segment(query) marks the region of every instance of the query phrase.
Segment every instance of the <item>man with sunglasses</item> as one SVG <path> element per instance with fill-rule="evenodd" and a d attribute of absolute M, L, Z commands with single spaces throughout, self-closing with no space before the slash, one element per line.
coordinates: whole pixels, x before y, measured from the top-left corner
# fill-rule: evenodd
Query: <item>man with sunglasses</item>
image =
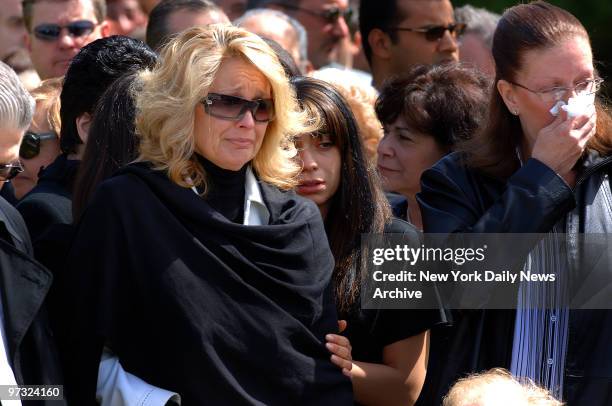
<path fill-rule="evenodd" d="M 62 375 L 54 342 L 50 332 L 45 305 L 46 297 L 52 283 L 52 274 L 37 262 L 32 260 L 32 247 L 29 235 L 23 220 L 17 211 L 1 197 L 0 200 L 0 281 L 0 381 L 0 385 L 61 385 Z M 15 72 L 5 64 L 0 61 L 0 187 L 17 174 L 21 169 L 18 152 L 22 137 L 32 118 L 34 109 L 34 101 L 21 84 Z M 12 400 L 10 404 L 22 405 L 20 400 Z M 52 404 L 64 405 L 65 401 L 57 401 Z M 40 405 L 49 403 L 41 400 Z"/>
<path fill-rule="evenodd" d="M 343 39 L 348 38 L 349 32 L 347 21 L 352 17 L 352 11 L 348 5 L 348 0 L 248 0 L 247 9 L 260 8 L 273 8 L 284 12 L 301 23 L 307 31 L 308 37 L 308 58 L 316 70 L 333 62 Z"/>
<path fill-rule="evenodd" d="M 455 23 L 453 8 L 450 0 L 361 0 L 359 16 L 364 52 L 371 68 L 374 86 L 379 90 L 386 78 L 407 71 L 415 64 L 433 64 L 458 61 L 459 55 L 457 39 L 464 31 L 466 25 Z"/>
<path fill-rule="evenodd" d="M 106 14 L 106 5 L 105 0 L 23 0 L 24 20 L 28 34 L 26 38 L 26 42 L 33 64 L 41 79 L 45 79 L 63 76 L 66 72 L 71 61 L 82 47 L 95 40 L 109 35 L 109 25 L 105 20 Z"/>

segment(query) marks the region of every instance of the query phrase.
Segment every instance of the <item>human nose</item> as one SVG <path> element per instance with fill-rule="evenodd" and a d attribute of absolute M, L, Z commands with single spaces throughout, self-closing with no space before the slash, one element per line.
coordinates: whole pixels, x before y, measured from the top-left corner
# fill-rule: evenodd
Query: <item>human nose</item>
<path fill-rule="evenodd" d="M 318 168 L 318 164 L 310 148 L 306 147 L 300 151 L 299 155 L 302 162 L 303 170 L 306 171 L 316 170 Z"/>
<path fill-rule="evenodd" d="M 253 128 L 255 124 L 255 122 L 252 110 L 247 109 L 240 119 L 238 121 L 238 125 L 243 128 Z"/>
<path fill-rule="evenodd" d="M 377 150 L 377 154 L 380 156 L 384 156 L 389 157 L 393 155 L 393 149 L 390 144 L 389 138 L 386 134 L 381 140 L 378 145 Z"/>
<path fill-rule="evenodd" d="M 340 38 L 344 38 L 348 36 L 349 34 L 349 30 L 347 22 L 344 17 L 343 15 L 340 15 L 336 21 L 334 23 L 332 32 L 335 37 Z"/>
<path fill-rule="evenodd" d="M 77 41 L 78 41 L 77 37 L 74 36 L 70 34 L 66 28 L 62 28 L 58 39 L 59 46 L 62 48 L 72 48 L 76 46 L 77 46 Z"/>
<path fill-rule="evenodd" d="M 451 31 L 447 29 L 442 37 L 439 41 L 438 47 L 440 52 L 451 53 L 458 53 L 458 42 L 456 36 Z"/>

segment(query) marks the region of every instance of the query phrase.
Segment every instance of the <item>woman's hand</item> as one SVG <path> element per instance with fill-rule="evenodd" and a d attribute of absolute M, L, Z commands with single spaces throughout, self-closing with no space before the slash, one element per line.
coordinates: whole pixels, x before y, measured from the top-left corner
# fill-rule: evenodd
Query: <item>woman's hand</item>
<path fill-rule="evenodd" d="M 561 111 L 557 117 L 551 124 L 540 131 L 533 147 L 531 156 L 545 164 L 562 176 L 567 175 L 572 169 L 575 164 L 582 154 L 587 143 L 596 131 L 596 113 L 594 107 L 589 113 L 572 118 L 567 116 L 566 111 Z"/>
<path fill-rule="evenodd" d="M 332 353 L 331 357 L 331 361 L 340 368 L 342 369 L 343 374 L 350 378 L 353 364 L 352 363 L 352 355 L 351 353 L 352 349 L 349 339 L 343 336 L 335 334 L 326 334 L 326 348 Z M 345 320 L 338 321 L 339 333 L 343 332 L 346 328 L 347 324 Z"/>

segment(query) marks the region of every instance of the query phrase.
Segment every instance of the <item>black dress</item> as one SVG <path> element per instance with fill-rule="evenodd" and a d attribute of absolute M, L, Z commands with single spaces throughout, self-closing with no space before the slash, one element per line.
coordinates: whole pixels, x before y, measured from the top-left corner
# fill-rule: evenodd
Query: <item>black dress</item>
<path fill-rule="evenodd" d="M 438 310 L 402 309 L 363 309 L 358 301 L 349 313 L 341 316 L 347 320 L 347 328 L 343 334 L 350 340 L 352 348 L 352 358 L 358 361 L 382 364 L 383 360 L 383 347 L 422 333 L 446 322 L 446 315 L 441 305 Z M 407 222 L 394 217 L 391 222 L 385 227 L 384 234 L 402 234 L 405 242 L 413 246 L 419 246 L 421 241 L 418 230 Z"/>
<path fill-rule="evenodd" d="M 337 318 L 330 284 L 333 262 L 318 209 L 311 201 L 260 182 L 263 197 L 270 214 L 269 225 L 246 226 L 230 220 L 232 203 L 226 203 L 222 211 L 217 210 L 222 171 L 210 167 L 212 202 L 171 182 L 166 175 L 142 163 L 130 165 L 102 184 L 82 217 L 69 261 L 71 291 L 74 295 L 67 303 L 73 322 L 68 345 L 71 351 L 67 377 L 67 388 L 72 401 L 79 405 L 95 405 L 96 376 L 103 346 L 109 347 L 119 358 L 124 369 L 151 384 L 181 394 L 183 405 L 224 404 L 232 405 L 279 404 L 352 405 L 352 384 L 331 361 L 324 344 L 324 335 L 337 330 Z"/>

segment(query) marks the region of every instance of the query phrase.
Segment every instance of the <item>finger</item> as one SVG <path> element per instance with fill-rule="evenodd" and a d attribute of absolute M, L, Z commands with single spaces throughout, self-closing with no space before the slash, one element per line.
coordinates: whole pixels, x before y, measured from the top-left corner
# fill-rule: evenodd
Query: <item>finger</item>
<path fill-rule="evenodd" d="M 343 374 L 349 378 L 353 379 L 352 378 L 352 372 L 349 370 L 345 368 L 343 368 L 342 371 Z"/>
<path fill-rule="evenodd" d="M 583 126 L 579 129 L 575 130 L 579 133 L 579 138 L 582 142 L 582 140 L 591 138 L 594 134 L 594 130 L 596 127 L 596 122 L 594 119 L 590 119 L 590 120 L 586 122 L 584 126 Z"/>
<path fill-rule="evenodd" d="M 341 333 L 347 328 L 347 321 L 345 320 L 338 320 L 338 332 Z"/>
<path fill-rule="evenodd" d="M 331 355 L 331 359 L 330 357 L 332 363 L 340 368 L 350 370 L 351 367 L 352 369 L 352 362 L 348 360 L 342 359 L 342 358 L 335 355 Z"/>
<path fill-rule="evenodd" d="M 351 360 L 352 358 L 351 351 L 349 348 L 330 343 L 326 343 L 326 348 L 332 353 L 342 358 L 347 360 Z"/>
<path fill-rule="evenodd" d="M 348 338 L 340 335 L 333 334 L 330 334 L 326 335 L 326 341 L 337 344 L 342 346 L 349 347 L 351 346 Z"/>

